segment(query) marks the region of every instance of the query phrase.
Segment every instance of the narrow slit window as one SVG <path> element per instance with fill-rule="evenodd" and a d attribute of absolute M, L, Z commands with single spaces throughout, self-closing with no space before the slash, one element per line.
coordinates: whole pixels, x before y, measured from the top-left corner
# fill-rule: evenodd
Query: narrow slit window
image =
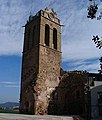
<path fill-rule="evenodd" d="M 57 31 L 55 27 L 53 30 L 53 48 L 56 49 L 57 49 Z"/>
<path fill-rule="evenodd" d="M 45 45 L 48 46 L 49 46 L 49 36 L 50 30 L 49 25 L 46 24 L 45 27 Z"/>

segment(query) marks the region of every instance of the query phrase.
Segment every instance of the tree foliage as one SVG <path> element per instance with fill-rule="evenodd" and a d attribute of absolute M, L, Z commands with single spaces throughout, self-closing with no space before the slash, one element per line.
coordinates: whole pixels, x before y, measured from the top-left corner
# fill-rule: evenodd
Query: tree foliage
<path fill-rule="evenodd" d="M 91 4 L 88 8 L 87 11 L 88 9 L 88 13 L 87 18 L 101 20 L 102 18 L 102 11 L 99 11 L 98 5 L 97 2 L 96 4 L 97 0 L 88 0 L 92 3 Z M 94 40 L 94 44 L 95 43 L 97 48 L 101 49 L 102 47 L 102 40 L 97 34 L 96 36 L 94 35 L 92 39 L 93 42 Z M 98 70 L 101 75 L 102 73 L 102 56 L 99 60 L 100 62 L 100 66 L 101 70 Z M 99 16 L 97 16 L 97 12 L 99 12 Z M 102 2 L 102 0 L 98 0 L 101 2 Z"/>
<path fill-rule="evenodd" d="M 87 10 L 88 10 L 88 13 L 87 17 L 92 19 L 97 18 L 95 19 L 100 20 L 102 17 L 102 12 L 100 11 L 99 10 L 100 13 L 98 17 L 96 13 L 98 12 L 98 6 L 97 2 L 96 4 L 97 0 L 89 0 L 91 3 L 91 5 L 89 6 Z M 102 2 L 102 0 L 100 0 L 98 1 Z"/>

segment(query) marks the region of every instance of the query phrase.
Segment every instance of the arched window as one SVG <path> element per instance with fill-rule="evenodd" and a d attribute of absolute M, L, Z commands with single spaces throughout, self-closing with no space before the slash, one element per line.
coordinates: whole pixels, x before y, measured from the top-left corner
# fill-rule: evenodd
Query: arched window
<path fill-rule="evenodd" d="M 34 46 L 34 42 L 35 36 L 35 26 L 33 27 L 32 36 L 32 48 Z"/>
<path fill-rule="evenodd" d="M 50 29 L 48 24 L 46 24 L 45 27 L 45 45 L 48 46 L 49 46 L 49 37 Z"/>
<path fill-rule="evenodd" d="M 56 49 L 57 49 L 57 31 L 55 27 L 53 30 L 53 48 Z"/>

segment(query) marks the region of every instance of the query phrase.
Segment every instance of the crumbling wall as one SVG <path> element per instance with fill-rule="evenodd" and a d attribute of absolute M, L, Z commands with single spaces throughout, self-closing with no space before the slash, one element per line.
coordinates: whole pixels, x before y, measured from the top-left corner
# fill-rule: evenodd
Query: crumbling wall
<path fill-rule="evenodd" d="M 39 73 L 35 88 L 36 91 L 38 96 L 36 103 L 36 114 L 48 114 L 48 107 L 50 99 L 51 94 L 55 89 L 58 85 L 59 83 L 60 69 L 61 63 L 60 58 L 61 60 L 61 54 L 60 52 L 56 52 L 56 50 L 50 50 L 50 49 L 46 47 L 40 46 L 40 49 L 39 54 L 40 52 L 39 59 Z"/>
<path fill-rule="evenodd" d="M 85 95 L 84 88 L 86 81 L 87 83 L 88 78 L 88 74 L 85 72 L 79 71 L 67 72 L 63 71 L 62 73 L 61 71 L 61 79 L 59 84 L 57 88 L 56 86 L 55 92 L 54 90 L 52 94 L 51 93 L 51 98 L 50 103 L 48 108 L 49 110 L 49 114 L 61 114 L 59 115 L 65 114 L 69 115 L 76 114 L 84 114 L 85 112 Z"/>

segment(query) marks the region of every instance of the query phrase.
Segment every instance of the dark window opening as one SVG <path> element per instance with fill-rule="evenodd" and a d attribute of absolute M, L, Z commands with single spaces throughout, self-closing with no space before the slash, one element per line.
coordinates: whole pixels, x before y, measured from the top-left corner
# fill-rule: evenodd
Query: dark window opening
<path fill-rule="evenodd" d="M 49 32 L 50 28 L 49 30 L 49 25 L 46 24 L 45 27 L 45 45 L 48 46 L 49 46 L 49 36 L 50 30 Z"/>
<path fill-rule="evenodd" d="M 90 86 L 94 86 L 94 81 L 92 81 L 90 85 Z"/>
<path fill-rule="evenodd" d="M 56 49 L 57 49 L 57 31 L 55 27 L 53 30 L 53 48 Z"/>
<path fill-rule="evenodd" d="M 94 86 L 95 77 L 89 77 L 89 82 L 90 86 Z"/>
<path fill-rule="evenodd" d="M 34 42 L 35 36 L 35 26 L 33 27 L 32 36 L 32 48 L 34 46 Z"/>

